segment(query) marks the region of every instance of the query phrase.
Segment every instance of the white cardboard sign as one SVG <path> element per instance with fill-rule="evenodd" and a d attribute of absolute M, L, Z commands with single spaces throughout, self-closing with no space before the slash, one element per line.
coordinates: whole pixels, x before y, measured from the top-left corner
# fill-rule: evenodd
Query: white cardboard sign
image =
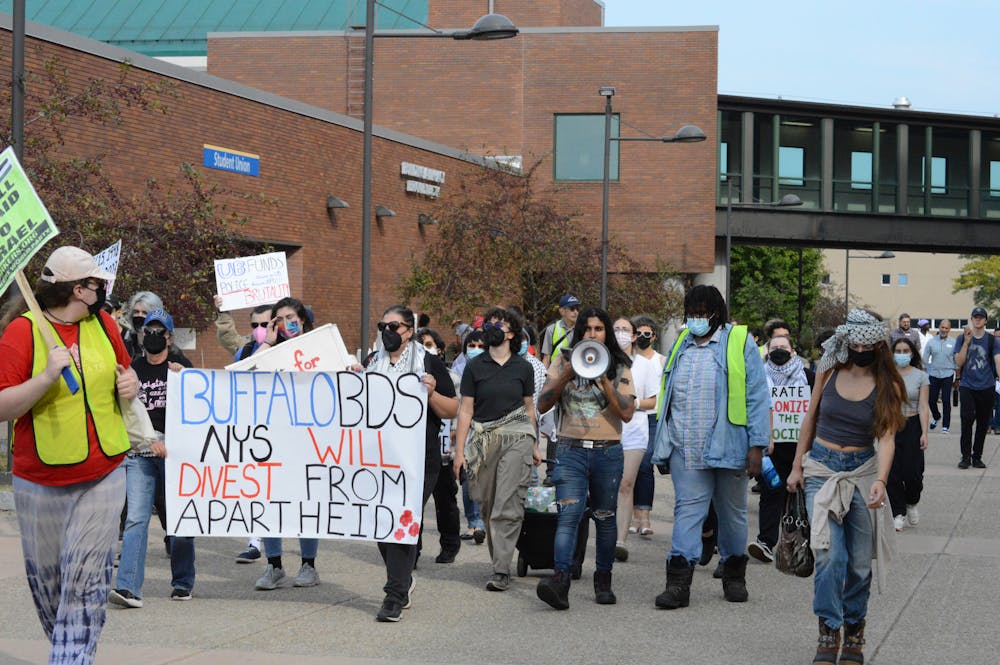
<path fill-rule="evenodd" d="M 251 356 L 226 366 L 226 370 L 261 371 L 341 371 L 349 368 L 357 362 L 348 352 L 336 324 L 326 324 L 307 333 L 288 339 L 277 345 L 257 352 Z"/>
<path fill-rule="evenodd" d="M 797 442 L 802 422 L 810 404 L 811 390 L 807 384 L 803 386 L 771 386 L 772 417 L 772 440 L 776 442 Z"/>
<path fill-rule="evenodd" d="M 100 268 L 116 275 L 120 261 L 122 242 L 120 239 L 115 243 L 94 256 L 94 260 Z M 112 293 L 115 279 L 113 278 L 107 282 L 106 293 L 109 297 Z"/>
<path fill-rule="evenodd" d="M 168 450 L 165 472 L 168 534 L 187 536 L 228 536 L 307 537 L 416 543 L 422 519 L 422 498 L 427 408 L 427 394 L 417 374 L 385 375 L 372 372 L 229 372 L 221 370 L 185 369 L 168 377 L 165 444 Z"/>
<path fill-rule="evenodd" d="M 216 260 L 215 265 L 217 292 L 222 298 L 221 311 L 227 311 L 274 303 L 290 294 L 286 255 L 283 251 L 259 255 L 232 259 Z"/>

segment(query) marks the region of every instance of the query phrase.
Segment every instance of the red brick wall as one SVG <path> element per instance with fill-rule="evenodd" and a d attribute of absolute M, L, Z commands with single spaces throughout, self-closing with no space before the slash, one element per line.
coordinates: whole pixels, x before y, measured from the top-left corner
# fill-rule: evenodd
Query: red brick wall
<path fill-rule="evenodd" d="M 663 31 L 626 32 L 610 31 L 523 34 L 513 40 L 479 43 L 444 40 L 382 39 L 376 41 L 375 123 L 480 154 L 521 154 L 527 164 L 543 159 L 539 172 L 543 185 L 551 182 L 554 117 L 557 113 L 603 113 L 604 101 L 597 91 L 605 83 L 618 87 L 612 105 L 625 123 L 653 135 L 670 135 L 683 124 L 698 124 L 710 139 L 698 144 L 627 143 L 621 146 L 621 180 L 611 185 L 609 216 L 611 232 L 650 268 L 659 256 L 683 272 L 709 272 L 713 269 L 714 246 L 717 80 L 717 31 Z M 292 97 L 309 99 L 344 113 L 345 105 L 335 106 L 336 94 L 317 101 L 316 91 L 327 87 L 324 81 L 292 74 L 297 67 L 306 72 L 339 65 L 316 60 L 325 47 L 312 48 L 307 40 L 210 39 L 209 71 L 264 88 L 272 83 L 259 78 L 253 62 L 264 58 L 272 68 L 288 68 L 273 91 Z M 559 198 L 567 212 L 580 212 L 581 222 L 597 237 L 601 229 L 601 183 L 561 184 Z M 639 131 L 623 125 L 622 136 L 639 135 Z M 260 51 L 262 41 L 270 42 L 266 52 Z"/>
<path fill-rule="evenodd" d="M 592 0 L 493 0 L 493 12 L 508 16 L 518 27 L 601 26 L 603 17 L 600 5 Z M 475 20 L 489 12 L 489 0 L 429 0 L 429 25 L 439 28 L 456 28 L 471 27 Z"/>
<path fill-rule="evenodd" d="M 77 121 L 65 123 L 65 154 L 83 157 L 103 154 L 105 166 L 126 194 L 141 194 L 146 179 L 155 178 L 165 185 L 176 180 L 182 163 L 201 165 L 203 143 L 259 154 L 261 177 L 255 178 L 203 168 L 204 179 L 236 192 L 262 194 L 274 203 L 258 204 L 237 195 L 224 199 L 232 211 L 253 216 L 245 232 L 252 237 L 304 245 L 290 256 L 291 293 L 313 307 L 319 322 L 337 322 L 350 350 L 358 346 L 360 294 L 361 132 L 191 83 L 177 80 L 178 99 L 167 100 L 167 114 L 126 109 L 122 125 L 100 125 Z M 399 163 L 403 160 L 446 171 L 447 179 L 442 191 L 480 168 L 474 164 L 375 137 L 372 203 L 390 206 L 398 215 L 372 227 L 372 315 L 377 318 L 385 307 L 394 303 L 397 278 L 436 236 L 433 227 L 422 231 L 417 222 L 418 212 L 432 212 L 434 202 L 406 193 Z M 46 60 L 56 56 L 68 69 L 75 86 L 90 78 L 116 79 L 120 65 L 116 62 L 30 37 L 26 49 L 28 72 L 40 72 Z M 209 331 L 200 336 L 191 360 L 206 366 L 220 366 L 229 361 Z M 10 32 L 0 30 L 0 67 L 9 72 Z M 352 207 L 336 211 L 334 220 L 328 216 L 325 204 L 328 193 L 347 201 Z M 129 80 L 153 82 L 163 77 L 135 67 Z M 245 331 L 249 310 L 233 312 L 241 329 Z M 181 294 L 160 292 L 168 310 Z M 118 239 L 110 238 L 94 252 Z M 127 252 L 129 239 L 125 237 L 122 250 Z M 159 292 L 155 283 L 144 287 Z"/>

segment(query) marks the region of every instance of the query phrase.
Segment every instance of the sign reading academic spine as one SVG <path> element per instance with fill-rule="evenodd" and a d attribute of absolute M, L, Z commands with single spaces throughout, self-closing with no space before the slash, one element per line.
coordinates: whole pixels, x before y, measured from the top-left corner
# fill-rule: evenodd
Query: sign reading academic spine
<path fill-rule="evenodd" d="M 168 377 L 166 428 L 166 492 L 168 533 L 185 536 L 229 536 L 308 537 L 416 543 L 421 525 L 427 394 L 417 374 L 393 375 L 348 372 L 231 372 L 220 370 L 185 369 Z"/>
<path fill-rule="evenodd" d="M 19 162 L 12 148 L 8 147 L 0 155 L 0 292 L 5 291 L 15 277 L 16 273 L 24 268 L 35 253 L 50 239 L 58 234 L 58 230 Z"/>
<path fill-rule="evenodd" d="M 227 171 L 249 176 L 260 177 L 260 159 L 259 155 L 206 144 L 203 144 L 203 165 L 209 168 Z"/>
<path fill-rule="evenodd" d="M 802 421 L 809 407 L 811 395 L 811 390 L 809 386 L 771 386 L 772 418 L 772 441 L 777 442 L 797 442 Z"/>
<path fill-rule="evenodd" d="M 275 252 L 255 256 L 218 260 L 214 262 L 218 294 L 222 297 L 221 311 L 227 311 L 274 303 L 290 294 L 286 252 Z"/>

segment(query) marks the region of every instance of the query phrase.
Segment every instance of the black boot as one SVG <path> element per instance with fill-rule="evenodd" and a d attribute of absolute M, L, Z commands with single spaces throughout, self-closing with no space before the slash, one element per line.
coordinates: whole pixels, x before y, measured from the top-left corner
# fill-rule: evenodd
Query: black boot
<path fill-rule="evenodd" d="M 655 606 L 662 609 L 674 609 L 689 606 L 690 591 L 694 570 L 694 563 L 688 561 L 679 555 L 675 555 L 668 560 L 666 567 L 666 590 L 655 598 Z"/>
<path fill-rule="evenodd" d="M 724 563 L 722 580 L 725 599 L 730 602 L 746 602 L 748 598 L 745 575 L 748 560 L 748 556 L 744 554 L 739 556 L 731 556 L 726 559 Z"/>
<path fill-rule="evenodd" d="M 840 650 L 840 630 L 831 628 L 827 626 L 822 618 L 818 620 L 819 630 L 818 645 L 813 661 L 813 665 L 837 665 L 838 658 L 838 654 Z"/>
<path fill-rule="evenodd" d="M 616 597 L 612 590 L 611 582 L 612 582 L 612 571 L 603 571 L 597 570 L 594 574 L 593 578 L 596 603 L 605 605 L 616 604 Z"/>
<path fill-rule="evenodd" d="M 865 621 L 863 620 L 856 624 L 844 623 L 844 638 L 840 661 L 844 665 L 863 665 L 864 659 L 862 648 L 865 643 L 864 635 L 865 625 Z"/>
<path fill-rule="evenodd" d="M 540 580 L 537 585 L 536 589 L 536 593 L 539 598 L 555 609 L 560 610 L 569 609 L 568 594 L 571 582 L 569 573 L 557 570 L 553 576 Z"/>
<path fill-rule="evenodd" d="M 714 555 L 717 544 L 717 536 L 716 529 L 712 528 L 710 531 L 702 533 L 702 550 L 698 565 L 705 566 L 710 562 Z"/>

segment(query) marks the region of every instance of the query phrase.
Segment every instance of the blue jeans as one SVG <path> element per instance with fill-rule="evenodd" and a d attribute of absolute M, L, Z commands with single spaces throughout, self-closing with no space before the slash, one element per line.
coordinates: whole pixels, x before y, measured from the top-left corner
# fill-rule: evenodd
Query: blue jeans
<path fill-rule="evenodd" d="M 699 561 L 702 550 L 702 526 L 708 513 L 709 505 L 713 502 L 718 517 L 717 540 L 720 557 L 723 561 L 732 556 L 743 556 L 746 550 L 748 531 L 747 504 L 747 492 L 748 478 L 744 469 L 709 468 L 705 469 L 686 469 L 683 453 L 676 447 L 670 457 L 670 473 L 675 489 L 674 524 L 671 549 L 667 557 L 680 556 L 690 562 Z"/>
<path fill-rule="evenodd" d="M 164 482 L 164 459 L 156 457 L 127 457 L 124 465 L 126 474 L 127 517 L 123 535 L 121 557 L 115 588 L 127 590 L 142 598 L 148 539 L 148 527 L 156 494 Z M 191 591 L 195 580 L 195 554 L 193 537 L 171 537 L 169 542 L 171 555 L 172 588 Z"/>
<path fill-rule="evenodd" d="M 558 520 L 554 544 L 554 570 L 570 574 L 577 542 L 577 532 L 586 506 L 589 491 L 591 509 L 596 527 L 596 570 L 611 572 L 614 559 L 614 551 L 617 534 L 616 516 L 617 496 L 623 469 L 624 457 L 621 445 L 589 449 L 559 444 L 557 450 L 553 479 L 558 507 Z"/>
<path fill-rule="evenodd" d="M 844 622 L 857 623 L 866 617 L 872 574 L 872 546 L 873 530 L 870 514 L 860 490 L 855 489 L 850 509 L 840 524 L 830 518 L 829 525 L 831 544 L 829 550 L 815 550 L 814 603 L 814 614 L 823 620 L 828 627 L 838 629 Z M 836 472 L 853 470 L 874 456 L 874 449 L 851 453 L 840 453 L 814 442 L 809 456 Z M 824 482 L 822 478 L 805 477 L 807 510 L 812 514 L 815 496 Z"/>
<path fill-rule="evenodd" d="M 651 458 L 654 446 L 657 423 L 655 412 L 647 415 L 649 431 L 649 442 L 640 464 L 634 484 L 633 495 L 633 508 L 639 510 L 651 510 L 652 506 L 655 485 Z"/>
<path fill-rule="evenodd" d="M 468 481 L 462 484 L 462 490 L 463 506 L 468 528 L 482 530 L 486 528 L 477 502 L 473 501 L 469 495 L 468 486 Z"/>
<path fill-rule="evenodd" d="M 318 550 L 318 539 L 314 538 L 299 538 L 301 557 L 304 559 L 310 558 L 315 560 Z M 280 557 L 282 554 L 282 538 L 275 538 L 266 537 L 262 539 L 265 557 Z"/>

